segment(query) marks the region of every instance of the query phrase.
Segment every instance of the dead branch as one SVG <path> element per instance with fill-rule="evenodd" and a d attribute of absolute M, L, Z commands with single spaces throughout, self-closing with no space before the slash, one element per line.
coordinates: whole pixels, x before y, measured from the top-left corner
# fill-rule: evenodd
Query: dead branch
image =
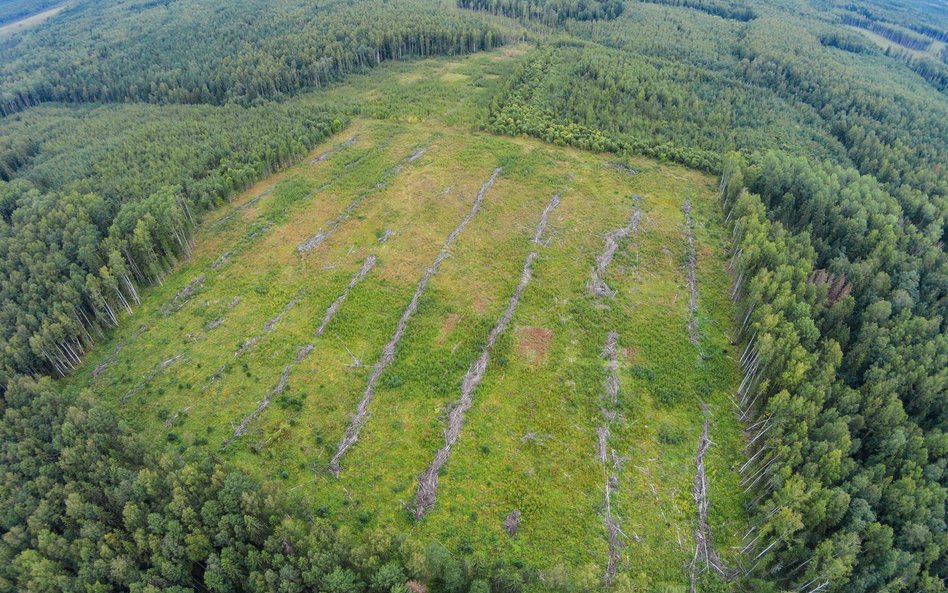
<path fill-rule="evenodd" d="M 221 448 L 226 450 L 232 442 L 241 437 L 248 427 L 269 405 L 273 397 L 280 395 L 285 389 L 288 383 L 289 376 L 293 369 L 315 348 L 315 344 L 307 344 L 298 351 L 293 361 L 285 367 L 279 378 L 277 383 L 265 396 L 254 411 L 247 415 L 235 429 L 231 437 L 224 441 Z"/>
<path fill-rule="evenodd" d="M 283 308 L 278 314 L 270 319 L 265 323 L 261 334 L 254 335 L 243 343 L 234 354 L 234 358 L 238 358 L 257 344 L 264 334 L 271 333 L 284 317 L 288 313 L 298 304 L 301 291 L 299 291 Z"/>
<path fill-rule="evenodd" d="M 515 536 L 520 526 L 521 518 L 521 512 L 514 508 L 507 516 L 504 521 L 503 526 L 504 530 L 511 536 Z"/>
<path fill-rule="evenodd" d="M 223 226 L 237 215 L 241 211 L 254 205 L 263 198 L 271 194 L 274 188 L 270 187 L 265 190 L 253 198 L 241 205 L 235 208 L 230 212 L 214 223 L 212 228 L 217 229 Z"/>
<path fill-rule="evenodd" d="M 310 161 L 310 165 L 313 165 L 321 163 L 327 160 L 336 153 L 353 145 L 357 141 L 358 137 L 357 136 L 353 136 L 340 144 L 328 150 L 314 158 Z"/>
<path fill-rule="evenodd" d="M 326 327 L 348 296 L 351 291 L 373 268 L 377 261 L 374 255 L 367 257 L 359 271 L 354 275 L 345 289 L 327 309 L 318 328 L 314 334 L 317 338 L 322 335 Z"/>
<path fill-rule="evenodd" d="M 170 367 L 184 358 L 184 356 L 180 354 L 158 363 L 152 370 L 144 376 L 140 382 L 128 390 L 121 398 L 121 403 L 126 403 L 130 397 L 140 391 L 157 376 L 165 371 Z"/>
<path fill-rule="evenodd" d="M 696 455 L 696 469 L 692 489 L 692 495 L 697 507 L 698 520 L 694 532 L 696 545 L 691 567 L 691 587 L 694 592 L 696 587 L 698 566 L 699 562 L 713 569 L 726 578 L 732 577 L 732 571 L 726 568 L 713 547 L 711 530 L 707 517 L 709 504 L 708 483 L 705 467 L 705 456 L 712 443 L 709 436 L 710 424 L 708 405 L 702 403 L 702 409 L 704 416 L 703 426 Z"/>
<path fill-rule="evenodd" d="M 612 497 L 619 484 L 619 475 L 622 465 L 625 460 L 612 451 L 613 464 L 611 469 L 607 467 L 607 456 L 606 451 L 610 437 L 610 427 L 618 412 L 619 381 L 618 376 L 618 333 L 611 330 L 607 335 L 602 355 L 606 362 L 607 375 L 604 384 L 601 405 L 602 413 L 605 423 L 598 428 L 597 455 L 604 470 L 604 524 L 606 528 L 608 544 L 608 556 L 604 579 L 605 584 L 609 586 L 614 582 L 621 557 L 620 550 L 626 546 L 620 536 L 623 535 L 618 517 L 613 511 L 611 503 Z"/>
<path fill-rule="evenodd" d="M 202 274 L 193 279 L 185 286 L 175 294 L 169 304 L 162 308 L 161 312 L 164 316 L 168 316 L 174 312 L 179 311 L 200 289 L 203 285 L 206 279 L 206 275 Z"/>

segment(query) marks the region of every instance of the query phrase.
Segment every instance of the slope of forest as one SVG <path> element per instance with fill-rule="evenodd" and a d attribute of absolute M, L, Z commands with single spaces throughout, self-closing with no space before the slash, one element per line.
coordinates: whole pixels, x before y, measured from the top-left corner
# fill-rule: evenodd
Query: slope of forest
<path fill-rule="evenodd" d="M 599 591 L 945 591 L 948 542 L 948 260 L 944 248 L 948 202 L 947 11 L 937 2 L 802 0 L 491 0 L 352 0 L 325 2 L 77 0 L 47 19 L 0 42 L 0 591 Z M 0 18 L 22 18 L 26 3 L 0 0 Z"/>

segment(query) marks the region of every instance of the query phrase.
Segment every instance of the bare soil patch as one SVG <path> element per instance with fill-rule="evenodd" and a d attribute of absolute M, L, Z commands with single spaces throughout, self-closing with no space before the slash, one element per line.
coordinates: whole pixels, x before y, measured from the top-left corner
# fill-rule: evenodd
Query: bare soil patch
<path fill-rule="evenodd" d="M 554 333 L 551 329 L 540 327 L 521 327 L 517 329 L 517 350 L 519 355 L 534 364 L 538 365 L 545 362 L 548 354 Z"/>
<path fill-rule="evenodd" d="M 460 319 L 460 315 L 456 313 L 453 313 L 448 315 L 443 323 L 436 342 L 439 345 L 443 345 L 451 333 L 456 327 Z"/>

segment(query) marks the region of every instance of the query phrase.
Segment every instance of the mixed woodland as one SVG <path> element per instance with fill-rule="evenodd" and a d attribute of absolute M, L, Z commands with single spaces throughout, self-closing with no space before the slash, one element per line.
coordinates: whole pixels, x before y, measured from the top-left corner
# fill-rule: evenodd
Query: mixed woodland
<path fill-rule="evenodd" d="M 407 579 L 420 579 L 439 591 L 518 591 L 532 577 L 514 567 L 473 565 L 437 545 L 417 549 L 386 532 L 370 545 L 355 541 L 304 506 L 218 460 L 157 452 L 91 400 L 61 393 L 52 378 L 65 376 L 192 248 L 192 231 L 205 214 L 255 182 L 295 162 L 357 115 L 343 105 L 320 105 L 305 93 L 391 61 L 479 52 L 526 39 L 532 47 L 487 104 L 487 129 L 500 134 L 533 136 L 554 144 L 674 161 L 721 177 L 721 205 L 732 233 L 730 270 L 738 312 L 733 328 L 744 378 L 735 399 L 748 436 L 746 479 L 750 525 L 739 582 L 756 591 L 944 591 L 948 570 L 948 261 L 944 246 L 948 209 L 948 13 L 938 2 L 662 0 L 344 0 L 325 2 L 77 0 L 44 25 L 0 40 L 0 566 L 0 591 L 404 591 Z M 0 1 L 0 25 L 57 5 Z"/>

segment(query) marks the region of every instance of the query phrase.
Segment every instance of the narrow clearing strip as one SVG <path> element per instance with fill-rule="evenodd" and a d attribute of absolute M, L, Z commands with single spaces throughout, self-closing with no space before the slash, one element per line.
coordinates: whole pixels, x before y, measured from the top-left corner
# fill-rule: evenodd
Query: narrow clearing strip
<path fill-rule="evenodd" d="M 408 164 L 412 163 L 424 155 L 427 149 L 423 147 L 417 149 L 397 165 L 384 173 L 381 180 L 372 189 L 363 192 L 350 202 L 340 214 L 328 222 L 311 237 L 298 245 L 297 250 L 300 254 L 309 252 L 320 245 L 333 234 L 346 221 L 351 217 L 354 212 L 368 196 L 387 187 L 390 180 L 397 176 L 404 168 Z"/>
<path fill-rule="evenodd" d="M 616 292 L 607 285 L 604 278 L 606 270 L 612 261 L 620 243 L 628 235 L 637 233 L 641 215 L 641 209 L 636 206 L 626 226 L 615 230 L 606 235 L 606 245 L 604 251 L 596 259 L 596 265 L 593 270 L 589 290 L 594 296 L 611 298 L 615 296 Z M 640 203 L 642 199 L 640 196 L 635 196 L 636 203 Z"/>
<path fill-rule="evenodd" d="M 702 410 L 704 417 L 702 432 L 700 436 L 696 457 L 696 469 L 693 482 L 692 495 L 697 507 L 698 520 L 694 534 L 696 544 L 694 556 L 691 565 L 691 593 L 697 593 L 697 575 L 699 559 L 707 567 L 711 567 L 723 576 L 727 577 L 729 572 L 724 566 L 713 547 L 711 531 L 707 517 L 709 503 L 708 496 L 708 483 L 705 467 L 705 456 L 712 443 L 709 436 L 710 424 L 708 405 L 702 403 Z"/>
<path fill-rule="evenodd" d="M 603 352 L 608 372 L 605 384 L 601 410 L 605 422 L 598 430 L 598 439 L 597 454 L 604 472 L 604 523 L 607 531 L 608 545 L 608 560 L 604 578 L 607 587 L 614 582 L 620 559 L 620 551 L 625 545 L 619 536 L 624 536 L 620 527 L 619 519 L 612 511 L 611 499 L 619 484 L 619 474 L 625 459 L 617 454 L 615 450 L 608 451 L 611 423 L 617 418 L 619 389 L 617 348 L 618 334 L 614 331 L 610 331 L 607 336 Z M 608 464 L 611 452 L 612 465 L 611 470 Z"/>
<path fill-rule="evenodd" d="M 470 210 L 450 234 L 431 266 L 427 269 L 419 282 L 409 304 L 404 311 L 390 340 L 385 346 L 381 357 L 374 367 L 370 376 L 362 399 L 330 463 L 331 472 L 338 478 L 340 471 L 340 460 L 356 442 L 367 417 L 368 406 L 374 398 L 376 385 L 382 374 L 394 359 L 396 348 L 406 329 L 409 321 L 414 313 L 430 279 L 436 274 L 440 265 L 449 255 L 450 248 L 464 229 L 480 208 L 487 192 L 494 184 L 502 169 L 496 168 L 489 179 L 485 182 L 479 191 Z"/>
<path fill-rule="evenodd" d="M 241 437 L 247 428 L 269 405 L 273 397 L 282 393 L 287 386 L 289 376 L 293 369 L 307 357 L 315 347 L 315 343 L 311 342 L 299 349 L 293 361 L 285 367 L 276 385 L 263 399 L 255 410 L 245 418 L 235 429 L 233 435 L 222 444 L 222 449 L 226 449 L 233 441 Z M 364 262 L 360 270 L 354 275 L 345 289 L 327 309 L 321 324 L 315 334 L 316 338 L 320 337 L 351 291 L 375 266 L 377 259 L 375 255 L 370 255 Z"/>
<path fill-rule="evenodd" d="M 690 341 L 698 347 L 700 337 L 698 325 L 697 311 L 698 307 L 698 291 L 696 274 L 697 256 L 694 234 L 694 224 L 691 214 L 692 206 L 690 200 L 686 199 L 683 204 L 682 208 L 685 216 L 686 228 L 686 235 L 688 244 L 687 279 L 689 290 L 689 316 L 688 329 Z"/>
<path fill-rule="evenodd" d="M 415 516 L 420 519 L 435 503 L 440 470 L 447 461 L 452 448 L 459 438 L 462 428 L 465 414 L 472 404 L 474 392 L 482 380 L 488 366 L 491 351 L 498 339 L 508 327 L 524 291 L 532 276 L 532 266 L 539 253 L 534 249 L 528 255 L 524 263 L 520 281 L 509 301 L 507 308 L 496 325 L 491 331 L 480 356 L 469 368 L 461 383 L 461 393 L 449 416 L 448 427 L 444 434 L 445 440 L 443 446 L 436 454 L 429 468 L 420 476 L 416 500 Z M 551 200 L 543 212 L 533 238 L 533 245 L 540 244 L 550 214 L 559 203 L 560 197 L 557 193 Z"/>
<path fill-rule="evenodd" d="M 325 161 L 338 152 L 350 147 L 358 140 L 358 136 L 354 135 L 345 141 L 321 154 L 310 161 L 310 165 L 313 165 L 321 163 Z"/>

